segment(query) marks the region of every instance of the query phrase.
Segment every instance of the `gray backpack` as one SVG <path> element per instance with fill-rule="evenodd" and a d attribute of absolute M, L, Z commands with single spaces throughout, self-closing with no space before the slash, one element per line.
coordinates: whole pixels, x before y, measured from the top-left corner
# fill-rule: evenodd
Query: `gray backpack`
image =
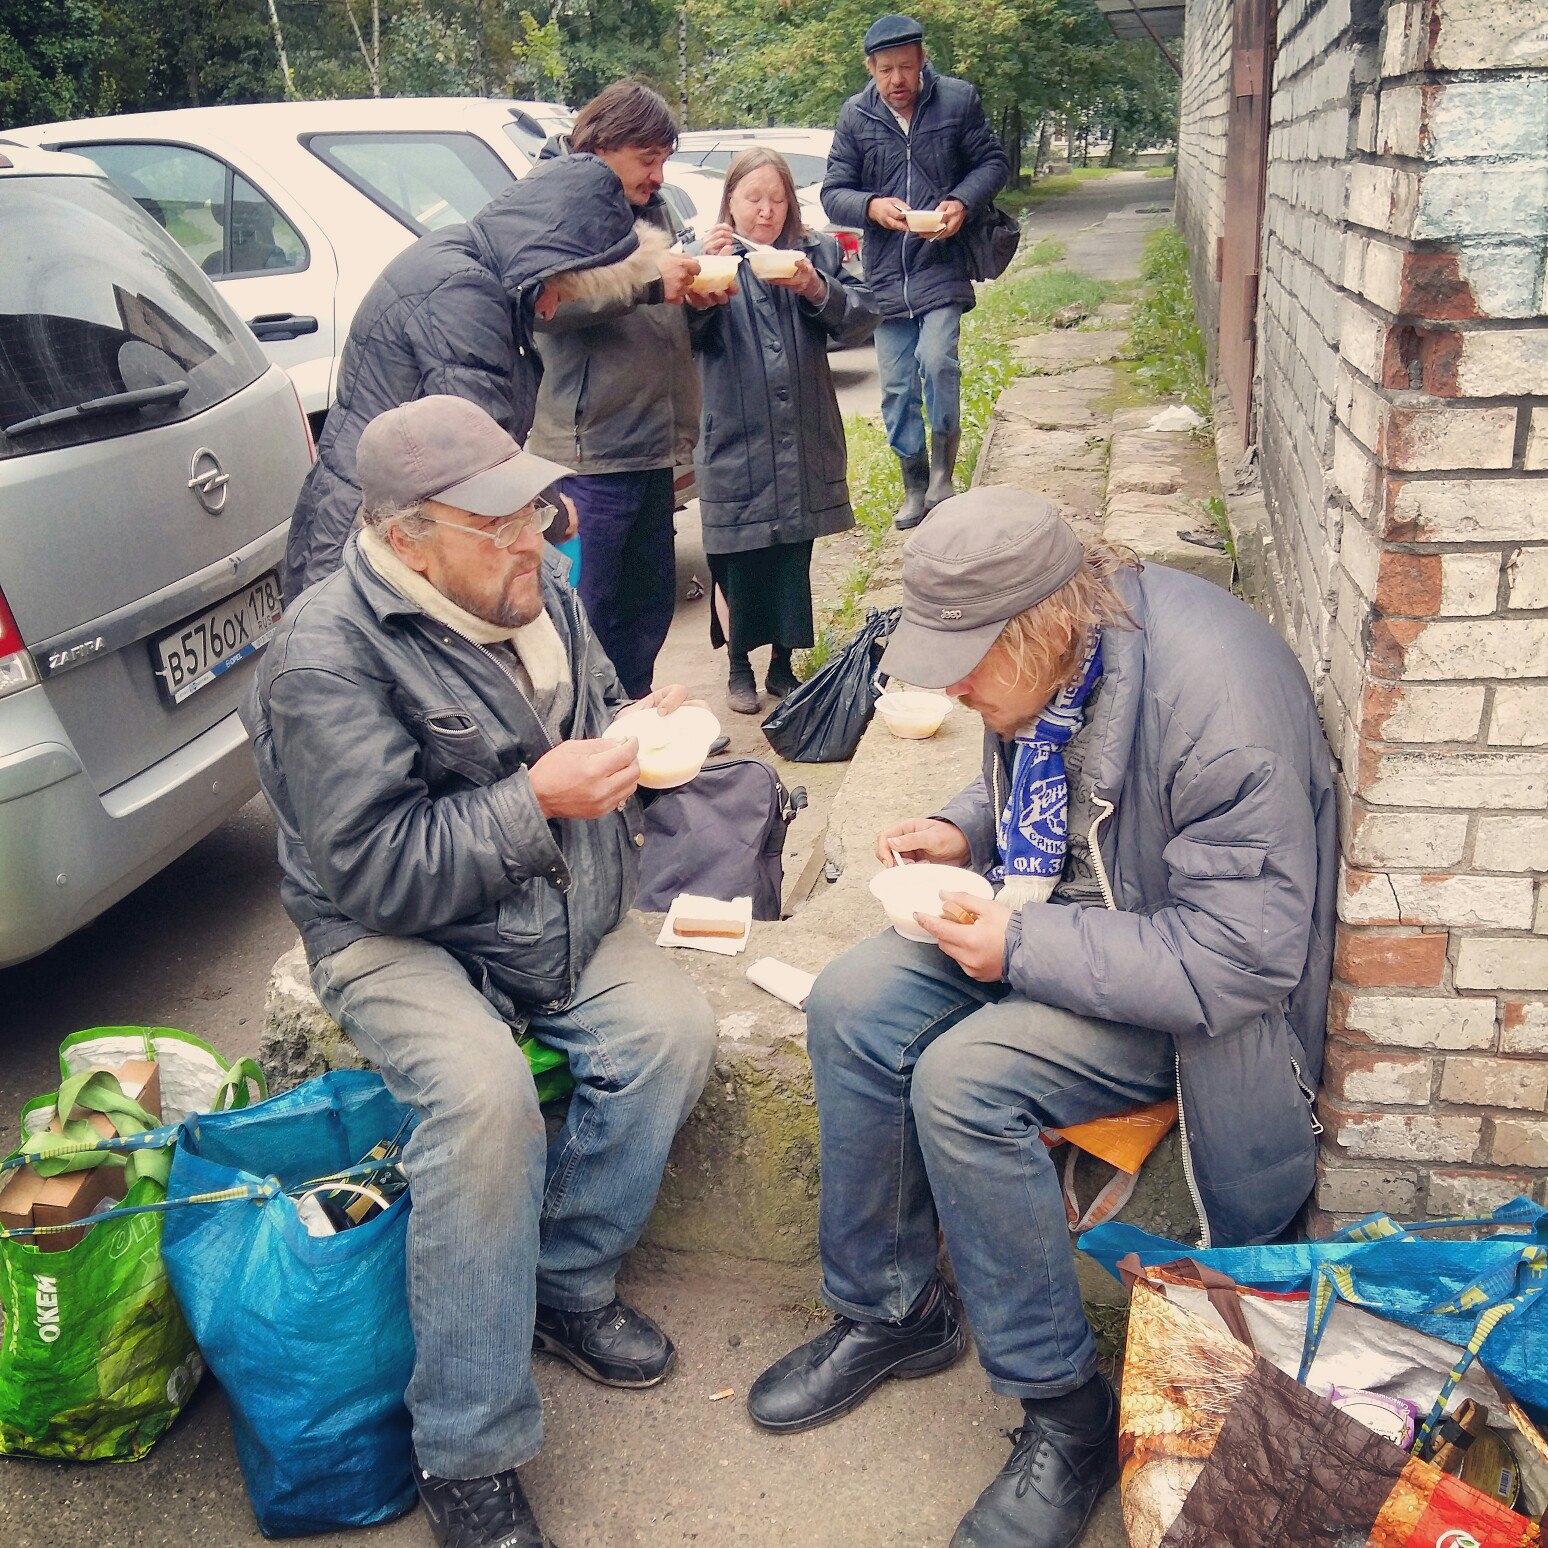
<path fill-rule="evenodd" d="M 754 920 L 780 919 L 783 881 L 783 847 L 790 822 L 807 803 L 804 788 L 788 791 L 772 767 L 758 759 L 726 759 L 707 764 L 689 784 L 656 795 L 646 808 L 640 882 L 634 907 L 651 912 L 665 912 L 678 893 L 687 892 L 726 901 L 750 895 Z"/>

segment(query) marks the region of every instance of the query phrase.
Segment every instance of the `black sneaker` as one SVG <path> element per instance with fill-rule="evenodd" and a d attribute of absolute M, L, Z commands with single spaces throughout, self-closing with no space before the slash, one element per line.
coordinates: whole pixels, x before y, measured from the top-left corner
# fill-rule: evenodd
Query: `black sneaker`
<path fill-rule="evenodd" d="M 606 1307 L 578 1313 L 537 1305 L 533 1350 L 562 1357 L 588 1377 L 604 1385 L 623 1388 L 646 1388 L 663 1381 L 675 1359 L 675 1347 L 661 1329 L 648 1317 L 615 1298 Z"/>
<path fill-rule="evenodd" d="M 463 1480 L 438 1478 L 426 1472 L 415 1462 L 414 1473 L 419 1495 L 439 1548 L 556 1548 L 550 1539 L 542 1533 L 524 1493 L 515 1468 L 487 1477 Z"/>
<path fill-rule="evenodd" d="M 1117 1479 L 1117 1402 L 1105 1378 L 1099 1377 L 1106 1400 L 1096 1421 L 1076 1427 L 1061 1420 L 1043 1404 L 1024 1401 L 1025 1423 L 1010 1433 L 1013 1448 L 1009 1460 L 963 1519 L 951 1541 L 951 1548 L 1071 1548 L 1080 1538 L 1100 1498 Z"/>
<path fill-rule="evenodd" d="M 938 1281 L 900 1322 L 859 1322 L 840 1314 L 829 1329 L 776 1362 L 755 1380 L 748 1397 L 749 1414 L 760 1427 L 777 1432 L 799 1431 L 828 1422 L 853 1409 L 885 1379 L 921 1377 L 944 1369 L 956 1361 L 966 1348 L 966 1336 L 950 1294 Z"/>

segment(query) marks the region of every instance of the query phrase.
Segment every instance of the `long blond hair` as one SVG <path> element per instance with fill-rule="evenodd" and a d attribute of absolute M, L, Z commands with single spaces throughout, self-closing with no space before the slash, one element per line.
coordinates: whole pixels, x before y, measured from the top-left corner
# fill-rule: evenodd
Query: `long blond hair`
<path fill-rule="evenodd" d="M 1138 557 L 1130 550 L 1101 543 L 1085 543 L 1083 562 L 1073 577 L 1041 602 L 1008 620 L 991 650 L 999 651 L 1015 685 L 1025 681 L 1048 685 L 1052 693 L 1072 679 L 1083 661 L 1094 627 L 1135 628 L 1135 620 L 1110 582 L 1120 570 L 1141 568 Z"/>

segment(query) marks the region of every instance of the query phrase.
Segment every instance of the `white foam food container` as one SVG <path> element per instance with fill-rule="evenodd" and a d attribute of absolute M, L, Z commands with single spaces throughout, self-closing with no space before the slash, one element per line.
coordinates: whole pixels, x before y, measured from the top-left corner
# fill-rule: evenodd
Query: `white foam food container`
<path fill-rule="evenodd" d="M 653 789 L 671 789 L 688 782 L 700 772 L 721 729 L 718 719 L 703 706 L 685 705 L 663 717 L 653 706 L 623 712 L 603 734 L 606 739 L 619 740 L 635 737 L 639 742 L 640 785 Z"/>
<path fill-rule="evenodd" d="M 882 904 L 890 924 L 899 935 L 910 941 L 928 942 L 934 939 L 915 923 L 914 914 L 941 917 L 941 894 L 959 892 L 987 900 L 993 898 L 993 885 L 977 873 L 964 868 L 933 863 L 911 863 L 883 869 L 870 879 L 869 889 Z"/>

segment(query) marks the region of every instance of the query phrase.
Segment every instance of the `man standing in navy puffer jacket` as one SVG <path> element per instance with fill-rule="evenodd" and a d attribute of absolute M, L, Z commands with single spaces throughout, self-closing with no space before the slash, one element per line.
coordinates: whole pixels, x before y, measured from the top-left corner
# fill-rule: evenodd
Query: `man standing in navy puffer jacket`
<path fill-rule="evenodd" d="M 836 127 L 822 190 L 823 208 L 835 223 L 864 228 L 863 259 L 867 284 L 883 320 L 875 333 L 888 441 L 901 464 L 905 497 L 895 525 L 904 530 L 917 525 L 929 510 L 955 492 L 952 480 L 960 437 L 960 372 L 957 346 L 961 314 L 975 304 L 962 226 L 987 209 L 1008 178 L 1009 160 L 988 122 L 978 92 L 970 83 L 938 74 L 927 60 L 922 25 L 911 17 L 887 14 L 870 26 L 863 43 L 871 84 L 846 102 Z M 915 234 L 907 219 L 909 211 L 938 213 L 938 229 Z M 925 448 L 925 418 L 932 430 L 929 457 Z"/>

